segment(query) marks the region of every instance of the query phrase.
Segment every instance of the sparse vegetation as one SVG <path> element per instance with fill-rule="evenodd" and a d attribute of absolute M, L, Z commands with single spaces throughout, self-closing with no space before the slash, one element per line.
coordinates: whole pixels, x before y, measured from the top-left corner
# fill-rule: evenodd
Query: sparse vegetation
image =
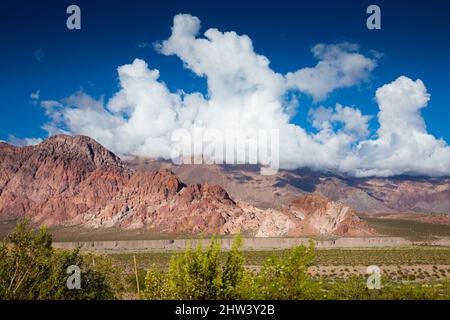
<path fill-rule="evenodd" d="M 388 219 L 369 217 L 362 218 L 367 221 L 371 227 L 375 228 L 380 234 L 398 237 L 403 237 L 415 241 L 431 240 L 437 238 L 450 236 L 450 225 L 446 224 L 436 224 L 416 221 L 403 219 Z"/>
<path fill-rule="evenodd" d="M 448 265 L 450 258 L 450 247 L 406 247 L 404 248 L 342 249 L 315 249 L 315 256 L 314 265 L 323 266 L 334 266 L 383 265 L 427 265 L 431 264 L 440 265 Z M 135 254 L 139 267 L 144 268 L 154 264 L 159 268 L 168 268 L 169 263 L 172 256 L 178 254 L 172 251 L 170 252 L 143 252 Z M 281 258 L 285 257 L 289 254 L 289 250 L 262 251 L 257 250 L 253 251 L 242 251 L 247 266 L 260 266 L 269 258 L 273 256 Z M 126 267 L 130 265 L 134 254 L 124 253 L 114 253 L 110 255 L 116 264 Z M 220 259 L 226 259 L 226 253 L 220 252 Z"/>
<path fill-rule="evenodd" d="M 350 270 L 345 268 L 346 273 L 341 271 L 341 279 L 327 279 L 312 277 L 308 270 L 314 263 L 314 247 L 311 242 L 309 247 L 301 246 L 292 249 L 283 257 L 272 257 L 266 260 L 258 271 L 248 271 L 243 268 L 243 254 L 238 250 L 239 246 L 234 246 L 225 260 L 219 258 L 220 248 L 218 242 L 213 241 L 204 251 L 200 245 L 193 251 L 188 248 L 185 253 L 172 256 L 168 271 L 159 269 L 153 266 L 148 270 L 145 283 L 146 297 L 152 299 L 291 299 L 440 299 L 450 299 L 450 285 L 448 279 L 425 283 L 417 283 L 415 274 L 402 274 L 400 279 L 408 282 L 395 281 L 387 276 L 383 276 L 383 285 L 381 289 L 369 290 L 366 285 L 366 277 L 359 275 L 347 276 Z M 233 276 L 233 282 L 225 281 L 227 274 Z M 224 270 L 235 270 L 229 274 Z"/>

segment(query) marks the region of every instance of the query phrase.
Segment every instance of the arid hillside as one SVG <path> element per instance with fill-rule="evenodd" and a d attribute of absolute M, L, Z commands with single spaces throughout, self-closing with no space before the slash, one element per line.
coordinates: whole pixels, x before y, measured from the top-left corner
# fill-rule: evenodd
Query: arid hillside
<path fill-rule="evenodd" d="M 343 175 L 314 171 L 309 169 L 287 170 L 280 170 L 277 174 L 266 176 L 260 175 L 259 167 L 247 165 L 208 165 L 204 164 L 188 165 L 174 165 L 170 162 L 132 156 L 124 160 L 135 169 L 153 169 L 166 168 L 171 170 L 186 183 L 210 183 L 222 185 L 234 199 L 247 202 L 261 208 L 272 207 L 279 208 L 292 201 L 301 194 L 320 194 L 333 201 L 339 201 L 353 208 L 358 212 L 367 214 L 388 213 L 435 213 L 446 214 L 450 213 L 450 178 L 410 177 L 405 176 L 386 178 L 356 178 Z"/>

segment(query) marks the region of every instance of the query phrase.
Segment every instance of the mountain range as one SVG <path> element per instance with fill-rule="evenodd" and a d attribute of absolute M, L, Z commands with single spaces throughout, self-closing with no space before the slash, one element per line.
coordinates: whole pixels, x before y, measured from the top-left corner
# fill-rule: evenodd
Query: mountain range
<path fill-rule="evenodd" d="M 358 236 L 375 235 L 376 231 L 360 218 L 360 214 L 419 212 L 450 213 L 450 178 L 419 178 L 405 177 L 360 179 L 305 169 L 291 171 L 281 170 L 274 176 L 261 176 L 257 166 L 241 165 L 174 165 L 167 161 L 131 156 L 120 158 L 89 137 L 79 136 L 55 135 L 35 146 L 19 147 L 0 142 L 0 220 L 12 220 L 29 216 L 35 223 L 51 226 L 77 226 L 96 229 L 102 228 L 145 229 L 164 234 L 229 234 L 240 233 L 260 237 L 318 235 Z"/>
<path fill-rule="evenodd" d="M 400 176 L 385 178 L 357 178 L 345 175 L 312 170 L 306 168 L 295 170 L 279 170 L 275 175 L 260 175 L 260 167 L 250 165 L 222 165 L 192 164 L 175 165 L 170 162 L 133 156 L 126 159 L 126 163 L 133 168 L 141 170 L 157 170 L 162 168 L 171 170 L 184 181 L 188 183 L 214 183 L 223 186 L 233 198 L 250 203 L 261 208 L 273 207 L 278 208 L 292 201 L 301 194 L 320 194 L 333 201 L 339 201 L 361 213 L 367 214 L 392 213 L 430 213 L 445 214 L 450 213 L 450 177 L 422 177 Z"/>

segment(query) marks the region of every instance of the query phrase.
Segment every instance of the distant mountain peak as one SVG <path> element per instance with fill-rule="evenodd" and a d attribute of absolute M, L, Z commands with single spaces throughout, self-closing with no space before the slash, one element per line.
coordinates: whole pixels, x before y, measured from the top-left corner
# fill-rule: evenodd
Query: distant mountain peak
<path fill-rule="evenodd" d="M 60 134 L 62 135 L 53 135 L 36 146 L 35 149 L 44 152 L 46 152 L 54 156 L 72 157 L 76 158 L 83 157 L 93 162 L 96 166 L 109 165 L 116 165 L 123 166 L 120 158 L 97 142 L 97 141 L 87 136 L 79 135 L 73 136 Z"/>

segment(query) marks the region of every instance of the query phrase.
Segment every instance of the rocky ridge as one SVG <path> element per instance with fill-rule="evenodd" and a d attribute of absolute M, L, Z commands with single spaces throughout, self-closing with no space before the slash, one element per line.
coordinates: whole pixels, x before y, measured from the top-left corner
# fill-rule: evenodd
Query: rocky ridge
<path fill-rule="evenodd" d="M 131 156 L 124 160 L 132 168 L 156 170 L 160 168 L 166 168 L 171 170 L 186 183 L 203 183 L 218 184 L 224 187 L 233 199 L 249 203 L 260 208 L 274 208 L 278 209 L 295 200 L 299 195 L 320 194 L 333 201 L 338 201 L 354 209 L 359 213 L 370 214 L 390 213 L 394 214 L 404 213 L 450 214 L 450 177 L 424 177 L 402 176 L 386 178 L 357 178 L 328 172 L 321 172 L 308 169 L 288 170 L 280 170 L 274 175 L 265 176 L 259 175 L 259 167 L 248 165 L 208 165 L 204 164 L 194 165 L 185 164 L 181 165 L 174 165 L 170 162 L 146 158 Z"/>

